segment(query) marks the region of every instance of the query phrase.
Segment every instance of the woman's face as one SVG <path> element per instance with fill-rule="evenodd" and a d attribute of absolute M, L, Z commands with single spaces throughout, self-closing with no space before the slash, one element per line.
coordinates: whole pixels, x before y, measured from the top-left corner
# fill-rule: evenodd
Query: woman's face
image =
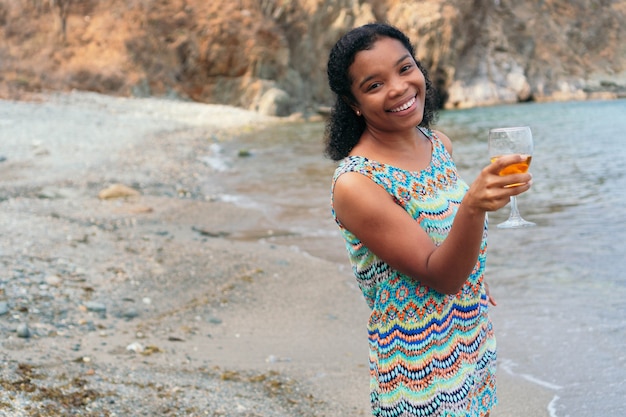
<path fill-rule="evenodd" d="M 360 51 L 355 55 L 355 59 L 349 70 L 352 81 L 351 89 L 357 103 L 351 107 L 356 111 L 360 111 L 369 129 L 385 132 L 399 131 L 413 128 L 421 123 L 423 116 L 426 88 L 424 76 L 409 52 L 400 41 L 392 38 L 384 37 L 375 42 L 371 49 Z"/>

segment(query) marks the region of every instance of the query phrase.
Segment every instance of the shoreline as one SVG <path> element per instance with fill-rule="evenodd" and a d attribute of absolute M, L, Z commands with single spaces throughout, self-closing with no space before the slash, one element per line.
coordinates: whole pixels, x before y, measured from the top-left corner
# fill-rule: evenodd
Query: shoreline
<path fill-rule="evenodd" d="M 0 330 L 3 335 L 0 410 L 28 416 L 26 407 L 42 407 L 82 415 L 145 413 L 149 415 L 210 415 L 317 416 L 369 416 L 366 323 L 368 312 L 349 270 L 283 246 L 231 240 L 210 234 L 216 229 L 241 228 L 262 220 L 262 213 L 212 199 L 217 189 L 199 179 L 210 178 L 213 169 L 198 156 L 211 154 L 211 144 L 281 121 L 232 107 L 153 99 L 116 98 L 89 93 L 52 94 L 37 102 L 1 102 L 0 125 L 3 130 L 0 169 L 0 233 L 6 237 L 0 244 L 0 265 L 11 273 L 2 282 L 0 297 L 9 310 L 0 316 Z M 500 403 L 491 416 L 547 416 L 553 391 L 498 369 Z M 137 190 L 139 194 L 107 200 L 97 198 L 99 191 L 117 182 Z M 16 382 L 28 379 L 32 391 L 20 390 Z M 25 326 L 30 335 L 21 338 Z"/>

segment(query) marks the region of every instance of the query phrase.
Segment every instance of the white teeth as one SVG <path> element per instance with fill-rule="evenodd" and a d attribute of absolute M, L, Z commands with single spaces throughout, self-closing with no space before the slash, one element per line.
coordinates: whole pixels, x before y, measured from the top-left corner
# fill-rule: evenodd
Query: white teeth
<path fill-rule="evenodd" d="M 390 110 L 392 112 L 397 112 L 402 111 L 407 109 L 413 105 L 416 100 L 414 96 L 413 98 L 403 105 L 397 108 Z"/>

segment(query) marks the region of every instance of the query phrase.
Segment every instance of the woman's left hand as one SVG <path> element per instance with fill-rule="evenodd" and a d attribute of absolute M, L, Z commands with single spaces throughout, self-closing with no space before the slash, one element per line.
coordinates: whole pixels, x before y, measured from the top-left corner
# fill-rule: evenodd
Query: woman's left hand
<path fill-rule="evenodd" d="M 490 289 L 489 286 L 487 282 L 484 282 L 486 293 L 488 300 L 491 305 L 496 306 L 497 304 L 497 303 L 490 293 Z"/>

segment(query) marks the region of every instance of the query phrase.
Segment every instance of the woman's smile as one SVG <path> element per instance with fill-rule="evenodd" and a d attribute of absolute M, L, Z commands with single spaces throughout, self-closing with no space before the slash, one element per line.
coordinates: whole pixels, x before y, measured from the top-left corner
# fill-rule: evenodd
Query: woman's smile
<path fill-rule="evenodd" d="M 388 112 L 396 113 L 401 112 L 407 110 L 412 107 L 413 107 L 416 102 L 416 98 L 417 97 L 413 96 L 408 101 L 401 105 L 392 109 L 388 110 Z"/>

